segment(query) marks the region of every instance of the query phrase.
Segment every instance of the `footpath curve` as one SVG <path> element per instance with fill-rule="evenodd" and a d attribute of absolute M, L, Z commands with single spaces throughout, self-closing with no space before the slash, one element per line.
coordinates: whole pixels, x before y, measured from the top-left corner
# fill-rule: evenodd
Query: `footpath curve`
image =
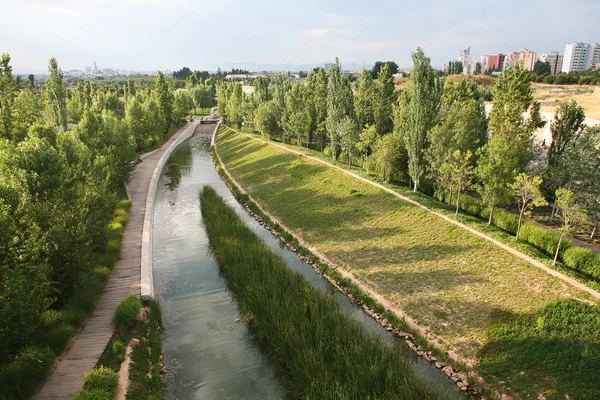
<path fill-rule="evenodd" d="M 597 291 L 570 277 L 545 265 L 541 262 L 499 241 L 491 237 L 449 217 L 433 210 L 420 203 L 384 186 L 338 166 L 323 160 L 269 141 L 264 140 L 237 130 L 228 126 L 228 129 L 252 139 L 269 145 L 277 147 L 286 151 L 326 165 L 339 170 L 346 174 L 380 189 L 395 196 L 400 199 L 423 209 L 443 219 L 448 222 L 468 231 L 473 234 L 488 241 L 501 248 L 554 276 L 588 293 L 597 299 L 600 299 L 600 292 Z"/>
<path fill-rule="evenodd" d="M 154 196 L 150 197 L 150 188 L 155 175 L 161 176 L 156 172 L 167 160 L 162 158 L 167 151 L 173 151 L 182 136 L 193 135 L 197 122 L 187 124 L 172 136 L 163 146 L 144 157 L 143 162 L 137 164 L 130 176 L 128 187 L 128 193 L 131 204 L 128 223 L 124 228 L 120 259 L 113 268 L 95 309 L 58 362 L 57 366 L 44 383 L 41 389 L 34 398 L 41 400 L 55 400 L 72 399 L 81 387 L 85 374 L 93 369 L 113 334 L 112 316 L 117 305 L 130 294 L 143 294 L 141 289 L 142 263 L 142 237 L 149 234 L 143 231 L 146 227 L 147 206 L 153 207 Z M 156 189 L 156 182 L 154 182 L 154 193 Z"/>

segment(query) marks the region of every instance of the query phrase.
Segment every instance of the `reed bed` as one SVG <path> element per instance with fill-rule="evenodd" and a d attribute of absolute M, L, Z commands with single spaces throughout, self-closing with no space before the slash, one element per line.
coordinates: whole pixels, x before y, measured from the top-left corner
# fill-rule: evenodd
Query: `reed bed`
<path fill-rule="evenodd" d="M 281 372 L 284 387 L 293 398 L 310 399 L 442 399 L 444 395 L 417 376 L 400 346 L 388 347 L 377 337 L 370 334 L 355 320 L 343 313 L 333 296 L 311 286 L 301 275 L 290 270 L 283 259 L 272 251 L 236 214 L 211 187 L 206 186 L 200 194 L 202 213 L 212 250 L 227 284 L 245 319 L 250 325 L 253 333 Z"/>

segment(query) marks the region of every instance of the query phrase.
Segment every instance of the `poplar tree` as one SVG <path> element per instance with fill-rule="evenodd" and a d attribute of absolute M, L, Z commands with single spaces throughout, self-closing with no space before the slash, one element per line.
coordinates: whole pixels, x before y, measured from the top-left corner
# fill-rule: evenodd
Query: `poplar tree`
<path fill-rule="evenodd" d="M 329 69 L 328 74 L 327 99 L 327 115 L 326 122 L 327 134 L 330 139 L 330 143 L 332 154 L 334 161 L 338 159 L 340 150 L 340 137 L 338 129 L 341 121 L 347 116 L 354 117 L 353 98 L 353 94 L 347 78 L 342 75 L 339 61 L 336 57 L 336 63 Z"/>
<path fill-rule="evenodd" d="M 162 72 L 158 70 L 156 77 L 154 93 L 153 92 L 154 96 L 158 102 L 160 109 L 160 111 L 166 121 L 166 125 L 164 133 L 168 133 L 170 127 L 173 122 L 173 118 L 174 96 L 173 92 L 170 88 Z"/>
<path fill-rule="evenodd" d="M 2 53 L 0 60 L 0 135 L 8 138 L 10 137 L 11 127 L 12 113 L 15 91 L 15 86 L 12 75 L 12 68 L 9 63 L 11 59 L 9 53 Z"/>
<path fill-rule="evenodd" d="M 354 98 L 354 106 L 358 123 L 361 129 L 373 124 L 374 121 L 375 86 L 370 72 L 363 67 Z"/>
<path fill-rule="evenodd" d="M 379 73 L 377 83 L 378 83 L 374 101 L 373 116 L 374 124 L 379 135 L 384 135 L 392 132 L 394 126 L 393 123 L 393 104 L 395 100 L 395 86 L 393 77 L 390 72 L 388 64 L 384 64 Z"/>
<path fill-rule="evenodd" d="M 440 102 L 440 83 L 430 63 L 430 59 L 425 56 L 421 48 L 417 48 L 417 51 L 412 53 L 414 67 L 409 78 L 408 93 L 410 100 L 407 105 L 406 118 L 405 147 L 408 153 L 408 172 L 413 184 L 413 189 L 415 193 L 426 171 L 425 158 L 425 152 L 427 144 L 427 132 L 437 124 Z"/>
<path fill-rule="evenodd" d="M 552 138 L 552 142 L 549 148 L 548 155 L 548 162 L 549 166 L 554 167 L 557 165 L 559 157 L 561 156 L 569 142 L 576 141 L 585 127 L 584 123 L 585 115 L 583 107 L 579 106 L 574 99 L 570 102 L 562 102 L 556 111 L 550 127 Z"/>
<path fill-rule="evenodd" d="M 326 125 L 327 109 L 327 76 L 323 68 L 319 68 L 315 71 L 308 74 L 306 81 L 306 101 L 310 124 L 309 134 L 308 138 L 309 144 L 313 142 L 313 133 L 320 135 L 321 151 L 323 151 Z"/>
<path fill-rule="evenodd" d="M 55 58 L 50 58 L 48 66 L 49 76 L 45 83 L 47 104 L 49 109 L 50 116 L 55 126 L 67 130 L 68 117 L 67 116 L 67 91 L 64 79 L 64 75 Z"/>

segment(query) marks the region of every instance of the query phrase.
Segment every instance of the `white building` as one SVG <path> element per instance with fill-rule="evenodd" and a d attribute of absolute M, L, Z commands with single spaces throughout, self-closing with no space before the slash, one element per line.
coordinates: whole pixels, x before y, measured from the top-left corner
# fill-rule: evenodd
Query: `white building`
<path fill-rule="evenodd" d="M 463 74 L 465 74 L 469 75 L 473 74 L 475 68 L 475 64 L 473 59 L 473 55 L 470 52 L 470 47 L 466 49 L 461 51 L 461 55 L 458 57 L 457 61 L 461 62 L 463 66 Z"/>
<path fill-rule="evenodd" d="M 541 53 L 539 57 L 539 61 L 544 62 L 548 62 L 550 65 L 552 75 L 556 75 L 556 74 L 561 72 L 563 63 L 563 56 L 557 51 L 553 51 L 545 53 Z"/>
<path fill-rule="evenodd" d="M 573 42 L 566 45 L 565 48 L 563 61 L 561 71 L 567 73 L 572 72 L 583 71 L 591 68 L 593 64 L 597 63 L 600 59 L 600 44 L 595 44 L 577 43 Z"/>

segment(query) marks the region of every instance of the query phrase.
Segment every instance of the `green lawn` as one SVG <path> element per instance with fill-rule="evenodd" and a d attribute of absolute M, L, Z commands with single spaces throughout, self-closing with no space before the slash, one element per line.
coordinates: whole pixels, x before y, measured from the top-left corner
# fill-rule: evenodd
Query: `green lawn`
<path fill-rule="evenodd" d="M 428 327 L 452 349 L 480 367 L 474 368 L 492 384 L 503 381 L 507 392 L 525 397 L 543 393 L 549 398 L 570 395 L 600 394 L 600 385 L 594 377 L 600 360 L 600 333 L 595 319 L 583 319 L 588 315 L 597 315 L 598 307 L 567 300 L 574 299 L 596 305 L 591 296 L 548 274 L 488 242 L 390 194 L 329 167 L 235 133 L 224 128 L 218 138 L 218 151 L 230 173 L 262 205 L 311 245 L 405 311 L 420 324 Z M 574 335 L 567 332 L 574 324 L 586 325 Z M 573 352 L 574 345 L 581 346 L 585 351 Z M 552 363 L 565 358 L 574 362 Z M 554 321 L 545 325 L 541 321 Z"/>

